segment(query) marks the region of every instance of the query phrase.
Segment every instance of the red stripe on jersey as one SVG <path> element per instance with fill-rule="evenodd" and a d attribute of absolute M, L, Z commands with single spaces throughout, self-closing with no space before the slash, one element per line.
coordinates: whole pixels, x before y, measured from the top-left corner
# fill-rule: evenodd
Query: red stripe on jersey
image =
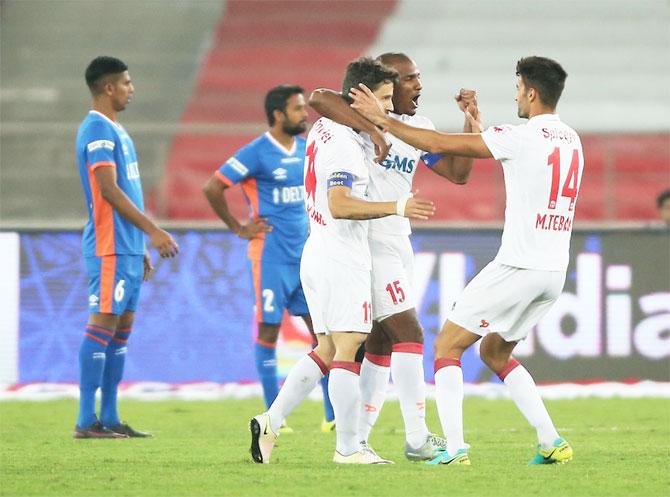
<path fill-rule="evenodd" d="M 115 283 L 115 276 L 116 256 L 112 255 L 101 257 L 100 293 L 100 313 L 112 313 L 113 298 Z"/>
<path fill-rule="evenodd" d="M 390 367 L 391 359 L 391 355 L 377 355 L 366 352 L 365 357 L 368 361 L 378 366 L 386 367 Z"/>
<path fill-rule="evenodd" d="M 215 173 L 215 177 L 220 181 L 229 187 L 232 187 L 234 184 L 230 179 L 225 176 L 219 171 L 217 170 Z"/>
<path fill-rule="evenodd" d="M 400 343 L 397 343 L 392 346 L 392 352 L 397 352 L 410 353 L 414 354 L 423 355 L 423 344 L 415 342 L 404 342 Z"/>
<path fill-rule="evenodd" d="M 461 367 L 461 362 L 459 359 L 447 358 L 439 358 L 435 360 L 434 367 L 434 372 L 437 373 L 441 369 L 448 366 L 452 366 Z"/>
<path fill-rule="evenodd" d="M 88 171 L 89 183 L 91 191 L 93 216 L 96 245 L 95 255 L 102 256 L 114 254 L 115 250 L 113 208 L 103 197 L 92 169 L 89 165 Z"/>
<path fill-rule="evenodd" d="M 513 358 L 510 358 L 509 362 L 499 371 L 496 373 L 502 382 L 503 380 L 504 382 L 505 377 L 514 369 L 518 366 L 520 366 L 520 362 Z"/>
<path fill-rule="evenodd" d="M 356 374 L 356 375 L 360 375 L 360 363 L 347 361 L 333 361 L 331 364 L 330 370 L 337 369 L 342 369 L 347 370 Z"/>

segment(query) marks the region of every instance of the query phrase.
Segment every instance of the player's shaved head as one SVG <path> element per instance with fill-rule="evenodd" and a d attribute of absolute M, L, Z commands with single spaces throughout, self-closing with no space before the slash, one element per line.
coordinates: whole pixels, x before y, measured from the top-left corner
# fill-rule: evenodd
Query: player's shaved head
<path fill-rule="evenodd" d="M 389 66 L 394 66 L 399 63 L 411 61 L 410 57 L 403 53 L 392 52 L 388 52 L 378 56 L 377 59 L 383 64 Z"/>
<path fill-rule="evenodd" d="M 373 92 L 382 84 L 387 83 L 391 83 L 395 84 L 398 76 L 397 71 L 392 68 L 385 65 L 378 60 L 373 59 L 369 57 L 362 57 L 353 61 L 348 65 L 342 87 L 342 95 L 346 100 L 351 102 L 349 95 L 351 88 L 357 88 L 360 83 L 364 84 Z"/>
<path fill-rule="evenodd" d="M 110 56 L 98 56 L 90 62 L 85 73 L 86 82 L 91 92 L 94 96 L 102 93 L 106 84 L 113 82 L 121 76 L 121 74 L 128 70 L 128 66 L 121 60 Z"/>

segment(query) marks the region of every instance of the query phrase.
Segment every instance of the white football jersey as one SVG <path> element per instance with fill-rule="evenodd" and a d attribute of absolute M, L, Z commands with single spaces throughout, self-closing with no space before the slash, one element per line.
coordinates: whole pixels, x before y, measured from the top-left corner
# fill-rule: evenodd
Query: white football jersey
<path fill-rule="evenodd" d="M 565 271 L 568 265 L 570 241 L 577 197 L 582 177 L 584 162 L 581 141 L 576 132 L 561 121 L 557 114 L 544 114 L 530 118 L 526 124 L 516 126 L 510 125 L 493 126 L 482 133 L 482 138 L 496 160 L 500 161 L 503 167 L 506 195 L 505 221 L 501 245 L 495 260 L 503 264 L 521 268 L 557 271 Z"/>
<path fill-rule="evenodd" d="M 334 172 L 348 173 L 353 177 L 351 196 L 368 201 L 367 194 L 369 179 L 369 168 L 373 158 L 366 156 L 363 137 L 351 129 L 326 118 L 320 118 L 314 125 L 308 135 L 304 169 L 305 179 L 305 201 L 310 224 L 310 238 L 314 237 L 327 256 L 355 268 L 371 270 L 371 262 L 367 238 L 369 221 L 364 221 L 332 218 L 328 202 L 328 180 Z"/>
<path fill-rule="evenodd" d="M 402 141 L 394 136 L 389 135 L 392 145 L 388 155 L 381 163 L 372 163 L 370 171 L 370 183 L 368 194 L 371 201 L 379 202 L 388 201 L 395 201 L 411 192 L 414 175 L 421 159 L 427 153 Z M 409 219 L 401 216 L 394 215 L 370 221 L 370 237 L 376 234 L 409 235 L 411 231 Z M 422 116 L 397 115 L 392 113 L 389 115 L 410 126 L 434 130 L 435 126 L 429 119 Z M 374 157 L 374 145 L 367 134 L 365 134 L 367 155 Z"/>

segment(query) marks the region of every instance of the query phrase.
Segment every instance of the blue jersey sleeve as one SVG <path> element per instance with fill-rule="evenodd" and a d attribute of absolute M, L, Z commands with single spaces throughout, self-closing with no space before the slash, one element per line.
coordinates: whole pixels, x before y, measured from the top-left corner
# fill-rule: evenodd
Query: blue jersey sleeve
<path fill-rule="evenodd" d="M 85 155 L 88 169 L 94 169 L 101 166 L 116 166 L 114 155 L 116 144 L 115 137 L 115 133 L 110 124 L 103 121 L 94 121 L 89 126 L 86 131 L 84 138 Z"/>
<path fill-rule="evenodd" d="M 218 169 L 216 175 L 222 181 L 230 186 L 238 183 L 249 177 L 254 177 L 258 172 L 260 165 L 259 157 L 256 142 L 252 142 L 239 150 Z"/>

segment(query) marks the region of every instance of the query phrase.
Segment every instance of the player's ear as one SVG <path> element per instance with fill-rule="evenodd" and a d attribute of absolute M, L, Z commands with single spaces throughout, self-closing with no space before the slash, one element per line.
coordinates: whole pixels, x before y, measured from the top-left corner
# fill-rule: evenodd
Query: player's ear
<path fill-rule="evenodd" d="M 280 110 L 276 109 L 274 110 L 273 111 L 273 115 L 276 123 L 277 122 L 282 123 L 286 118 L 286 116 L 284 112 Z"/>

